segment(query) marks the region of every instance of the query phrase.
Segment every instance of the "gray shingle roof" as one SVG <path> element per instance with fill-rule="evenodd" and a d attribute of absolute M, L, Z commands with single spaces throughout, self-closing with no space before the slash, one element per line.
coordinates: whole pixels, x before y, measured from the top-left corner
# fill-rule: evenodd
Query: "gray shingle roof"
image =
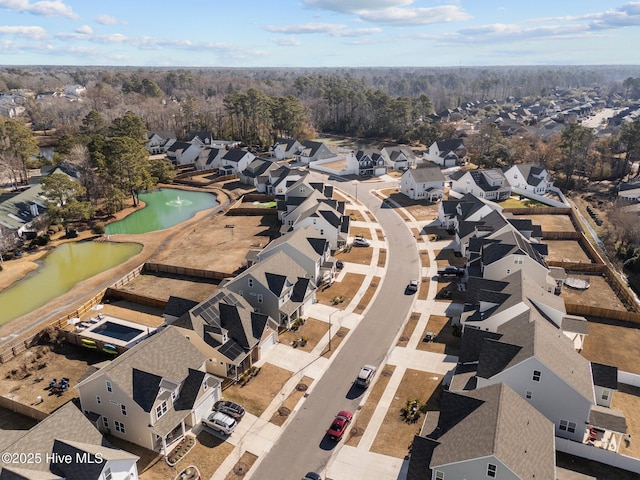
<path fill-rule="evenodd" d="M 627 427 L 626 420 L 623 413 L 620 411 L 596 405 L 592 405 L 589 417 L 589 423 L 593 426 L 621 433 L 627 433 Z"/>
<path fill-rule="evenodd" d="M 416 183 L 444 183 L 445 181 L 444 175 L 443 175 L 441 170 L 437 167 L 422 167 L 420 168 L 410 169 L 406 171 L 403 175 L 408 175 L 412 177 Z"/>
<path fill-rule="evenodd" d="M 496 457 L 520 478 L 553 479 L 555 475 L 554 427 L 546 418 L 505 384 L 497 384 L 474 390 L 456 393 L 445 391 L 442 396 L 439 420 L 436 430 L 426 436 L 438 443 L 433 449 L 429 465 L 432 469 L 444 465 L 492 456 Z M 427 454 L 431 448 L 424 448 Z"/>
<path fill-rule="evenodd" d="M 618 389 L 618 367 L 592 362 L 591 363 L 591 368 L 593 376 L 593 381 L 594 385 L 616 390 Z"/>

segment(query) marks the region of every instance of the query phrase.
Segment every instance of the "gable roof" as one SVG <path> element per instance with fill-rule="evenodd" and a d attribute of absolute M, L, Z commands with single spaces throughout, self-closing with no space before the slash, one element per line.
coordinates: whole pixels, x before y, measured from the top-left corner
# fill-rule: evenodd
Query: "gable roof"
<path fill-rule="evenodd" d="M 266 257 L 266 255 L 274 250 L 279 248 L 284 245 L 289 245 L 311 259 L 315 261 L 325 253 L 328 243 L 324 238 L 320 237 L 316 230 L 313 227 L 309 226 L 302 229 L 295 230 L 287 234 L 272 240 L 258 255 L 259 258 Z"/>
<path fill-rule="evenodd" d="M 410 169 L 403 173 L 403 176 L 406 175 L 410 176 L 414 179 L 415 183 L 429 183 L 433 182 L 444 183 L 445 179 L 440 168 L 436 167 L 418 167 L 420 168 Z"/>
<path fill-rule="evenodd" d="M 255 264 L 230 281 L 228 285 L 241 281 L 249 276 L 253 276 L 256 280 L 266 287 L 275 295 L 279 297 L 285 289 L 286 286 L 293 286 L 299 277 L 305 277 L 306 272 L 298 263 L 285 253 L 281 251 L 272 255 L 266 259 Z"/>
<path fill-rule="evenodd" d="M 236 163 L 242 160 L 246 156 L 251 154 L 244 150 L 236 148 L 231 148 L 233 149 L 228 150 L 222 158 L 224 160 L 234 162 Z"/>
<path fill-rule="evenodd" d="M 422 450 L 431 455 L 429 465 L 432 469 L 454 463 L 494 456 L 509 468 L 514 474 L 523 479 L 539 478 L 543 479 L 555 478 L 554 428 L 552 423 L 505 384 L 500 383 L 474 390 L 462 392 L 443 391 L 440 412 L 436 429 L 426 436 L 435 443 Z"/>
<path fill-rule="evenodd" d="M 460 148 L 464 147 L 464 143 L 463 139 L 451 139 L 438 141 L 436 143 L 438 149 L 441 153 L 441 157 L 453 151 L 454 152 Z"/>
<path fill-rule="evenodd" d="M 168 326 L 143 341 L 113 360 L 76 386 L 79 387 L 86 383 L 96 380 L 105 375 L 146 411 L 150 411 L 151 406 L 160 387 L 161 380 L 165 378 L 179 385 L 188 375 L 190 369 L 199 369 L 206 359 L 175 327 Z"/>

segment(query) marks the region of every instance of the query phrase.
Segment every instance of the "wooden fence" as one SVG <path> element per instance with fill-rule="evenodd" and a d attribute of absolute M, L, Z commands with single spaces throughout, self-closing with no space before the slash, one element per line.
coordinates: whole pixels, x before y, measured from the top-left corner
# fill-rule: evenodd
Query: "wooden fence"
<path fill-rule="evenodd" d="M 167 273 L 191 277 L 212 279 L 215 280 L 223 280 L 221 279 L 232 277 L 232 273 L 223 272 L 208 270 L 183 267 L 171 265 L 146 262 L 144 265 L 144 272 Z"/>
<path fill-rule="evenodd" d="M 640 323 L 640 313 L 627 311 L 609 309 L 601 307 L 578 304 L 574 304 L 565 302 L 565 306 L 567 314 L 582 316 L 588 316 L 605 318 L 636 323 Z"/>
<path fill-rule="evenodd" d="M 276 196 L 268 194 L 250 193 L 252 194 L 245 194 L 243 197 L 242 201 L 245 202 L 251 202 L 255 201 L 264 202 L 274 201 Z"/>
<path fill-rule="evenodd" d="M 112 299 L 118 299 L 122 300 L 163 310 L 166 307 L 167 301 L 159 298 L 142 295 L 109 287 L 106 292 L 106 297 Z"/>
<path fill-rule="evenodd" d="M 573 232 L 559 231 L 543 231 L 542 234 L 544 240 L 580 240 L 581 236 L 581 232 L 571 231 Z"/>
<path fill-rule="evenodd" d="M 49 414 L 45 412 L 36 409 L 30 406 L 16 401 L 12 399 L 5 396 L 0 396 L 0 407 L 20 414 L 31 418 L 37 421 L 43 420 L 49 416 Z"/>
<path fill-rule="evenodd" d="M 232 216 L 242 216 L 240 215 L 249 216 L 278 215 L 278 211 L 274 208 L 247 207 L 237 207 L 229 210 L 225 215 Z"/>

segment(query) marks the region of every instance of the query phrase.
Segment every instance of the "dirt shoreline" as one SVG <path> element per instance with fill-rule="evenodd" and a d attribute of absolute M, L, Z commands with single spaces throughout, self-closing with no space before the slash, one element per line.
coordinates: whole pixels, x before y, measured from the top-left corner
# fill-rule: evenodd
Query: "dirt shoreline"
<path fill-rule="evenodd" d="M 101 237 L 112 242 L 123 243 L 137 243 L 142 245 L 142 250 L 125 262 L 77 284 L 69 291 L 35 310 L 0 326 L 0 345 L 26 332 L 46 324 L 77 308 L 99 292 L 147 261 L 154 255 L 168 247 L 175 236 L 204 218 L 220 209 L 226 199 L 216 195 L 220 205 L 197 213 L 190 219 L 167 229 L 141 234 L 120 234 Z M 23 278 L 28 274 L 40 266 L 35 262 L 43 257 L 56 246 L 62 243 L 90 238 L 96 236 L 91 231 L 83 231 L 76 239 L 59 238 L 53 241 L 47 248 L 21 258 L 5 263 L 5 269 L 0 275 L 0 290 Z M 143 207 L 142 206 L 128 208 L 115 215 L 115 220 L 119 220 Z M 11 268 L 7 268 L 7 263 L 12 264 Z M 217 194 L 210 190 L 206 193 Z"/>

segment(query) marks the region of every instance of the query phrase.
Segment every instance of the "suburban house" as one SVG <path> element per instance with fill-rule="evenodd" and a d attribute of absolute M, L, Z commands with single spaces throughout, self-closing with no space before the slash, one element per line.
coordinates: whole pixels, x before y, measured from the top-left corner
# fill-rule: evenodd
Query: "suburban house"
<path fill-rule="evenodd" d="M 346 155 L 346 169 L 361 177 L 380 176 L 386 174 L 386 166 L 384 158 L 379 153 L 375 152 L 367 153 L 361 150 L 359 150 L 350 155 Z"/>
<path fill-rule="evenodd" d="M 302 146 L 298 154 L 295 158 L 304 164 L 308 164 L 314 161 L 326 159 L 336 156 L 323 142 L 309 141 L 305 141 Z"/>
<path fill-rule="evenodd" d="M 75 480 L 138 479 L 137 462 L 139 457 L 114 447 L 108 443 L 96 427 L 72 402 L 68 402 L 29 430 L 4 430 L 0 442 L 0 479 L 7 480 L 20 479 Z M 18 453 L 24 459 L 19 462 L 6 462 L 1 459 L 10 459 Z"/>
<path fill-rule="evenodd" d="M 485 478 L 508 480 L 556 479 L 554 429 L 552 423 L 505 384 L 500 383 L 470 391 L 457 392 L 443 391 L 440 412 L 428 411 L 421 432 L 414 437 L 408 467 L 407 480 L 433 479 L 438 480 L 459 480 Z"/>
<path fill-rule="evenodd" d="M 151 155 L 165 154 L 170 146 L 176 141 L 176 137 L 174 132 L 163 132 L 158 131 L 154 132 L 148 132 L 147 137 L 147 142 L 146 147 Z"/>
<path fill-rule="evenodd" d="M 270 148 L 270 154 L 278 160 L 291 159 L 295 158 L 298 153 L 303 149 L 303 145 L 295 139 L 287 138 L 277 138 L 273 145 Z"/>
<path fill-rule="evenodd" d="M 332 279 L 335 272 L 335 264 L 331 259 L 331 255 L 330 244 L 325 238 L 321 237 L 316 229 L 309 226 L 295 230 L 275 239 L 268 244 L 264 249 L 257 253 L 256 257 L 257 261 L 263 261 L 278 252 L 283 251 L 290 257 L 294 259 L 301 267 L 305 269 L 307 278 L 310 278 L 314 283 L 319 284 L 324 281 Z"/>
<path fill-rule="evenodd" d="M 536 310 L 532 309 L 522 313 L 499 327 L 496 333 L 466 328 L 462 338 L 461 353 L 459 358 L 460 376 L 457 368 L 450 386 L 450 390 L 476 388 L 503 383 L 509 386 L 555 425 L 555 436 L 582 443 L 588 440 L 589 426 L 602 432 L 601 438 L 607 438 L 607 449 L 613 446 L 616 451 L 626 430 L 623 413 L 598 404 L 609 402 L 614 389 L 608 389 L 605 401 L 596 397 L 591 363 L 575 351 L 571 341 Z"/>
<path fill-rule="evenodd" d="M 306 309 L 315 302 L 315 296 L 316 284 L 307 275 L 306 270 L 284 251 L 280 251 L 253 265 L 237 276 L 229 280 L 221 286 L 243 298 L 249 303 L 255 312 L 264 314 L 277 321 L 278 326 L 284 326 L 288 327 L 293 320 L 304 315 Z"/>
<path fill-rule="evenodd" d="M 201 152 L 201 147 L 198 145 L 186 142 L 176 141 L 166 150 L 166 157 L 175 165 L 185 165 L 194 164 L 199 157 Z"/>
<path fill-rule="evenodd" d="M 241 296 L 222 287 L 213 295 L 191 309 L 172 324 L 176 328 L 206 357 L 206 372 L 215 376 L 235 381 L 268 351 L 277 342 L 277 322 L 262 313 L 255 312 L 253 307 Z"/>
<path fill-rule="evenodd" d="M 283 199 L 290 186 L 307 175 L 309 171 L 296 168 L 290 168 L 284 165 L 280 165 L 278 168 L 271 170 L 266 174 L 262 175 L 259 180 L 259 185 L 265 184 L 266 193 L 282 196 Z"/>
<path fill-rule="evenodd" d="M 414 162 L 415 157 L 410 147 L 399 145 L 397 146 L 385 146 L 380 150 L 380 154 L 383 158 L 387 167 L 396 170 L 403 170 L 411 167 Z"/>
<path fill-rule="evenodd" d="M 256 187 L 256 191 L 259 193 L 266 193 L 266 179 L 268 179 L 267 173 L 272 170 L 277 169 L 278 165 L 271 160 L 260 158 L 255 158 L 245 169 L 240 172 L 239 181 L 242 183 Z M 262 183 L 261 180 L 265 180 Z"/>
<path fill-rule="evenodd" d="M 195 166 L 197 170 L 209 170 L 219 168 L 222 162 L 222 159 L 227 152 L 227 150 L 223 148 L 206 147 L 201 149 L 198 157 L 195 162 Z"/>
<path fill-rule="evenodd" d="M 238 148 L 232 148 L 225 153 L 225 155 L 221 158 L 220 167 L 219 166 L 221 175 L 229 175 L 241 172 L 246 169 L 251 162 L 256 158 L 252 153 Z"/>
<path fill-rule="evenodd" d="M 97 418 L 100 429 L 117 437 L 155 451 L 159 451 L 165 456 L 168 452 L 168 446 L 184 436 L 187 430 L 197 425 L 211 410 L 214 403 L 221 398 L 221 380 L 206 372 L 207 359 L 178 328 L 168 326 L 119 356 L 80 382 L 77 387 L 82 408 L 86 415 Z"/>
<path fill-rule="evenodd" d="M 462 164 L 467 152 L 462 139 L 452 139 L 450 140 L 443 140 L 434 142 L 423 154 L 423 159 L 431 162 L 446 168 Z"/>
<path fill-rule="evenodd" d="M 188 135 L 187 142 L 192 143 L 198 145 L 202 147 L 209 147 L 221 149 L 226 150 L 239 147 L 241 142 L 235 141 L 230 141 L 224 140 L 214 139 L 211 132 L 190 132 Z"/>
<path fill-rule="evenodd" d="M 543 195 L 549 191 L 553 186 L 553 182 L 548 172 L 544 166 L 533 164 L 516 164 L 511 167 L 504 169 L 504 174 L 508 182 L 516 193 L 522 192 L 526 194 L 530 192 L 539 195 Z"/>
<path fill-rule="evenodd" d="M 494 169 L 480 170 L 468 170 L 470 171 L 460 170 L 455 172 L 450 175 L 451 183 L 451 189 L 461 194 L 470 193 L 478 197 L 494 201 L 504 200 L 510 197 L 511 193 L 511 187 L 500 169 Z"/>
<path fill-rule="evenodd" d="M 297 209 L 304 203 L 311 199 L 310 205 L 328 199 L 325 194 L 325 187 L 323 183 L 307 182 L 306 175 L 298 177 L 295 173 L 284 178 L 280 177 L 279 182 L 275 185 L 278 215 L 279 218 L 283 223 L 288 224 L 285 220 L 287 216 Z M 333 190 L 329 189 L 330 193 L 333 194 Z M 298 210 L 299 215 L 302 210 Z M 288 223 L 290 226 L 294 223 Z"/>
<path fill-rule="evenodd" d="M 462 198 L 454 200 L 444 200 L 438 204 L 438 219 L 442 228 L 447 229 L 457 229 L 459 224 L 463 222 L 472 222 L 480 220 L 495 210 L 503 210 L 498 206 L 492 206 L 483 199 L 471 194 L 465 194 Z"/>
<path fill-rule="evenodd" d="M 438 167 L 429 167 L 422 167 L 407 169 L 402 175 L 400 182 L 400 192 L 413 200 L 425 200 L 433 202 L 443 198 L 445 186 L 445 178 L 441 171 Z"/>

